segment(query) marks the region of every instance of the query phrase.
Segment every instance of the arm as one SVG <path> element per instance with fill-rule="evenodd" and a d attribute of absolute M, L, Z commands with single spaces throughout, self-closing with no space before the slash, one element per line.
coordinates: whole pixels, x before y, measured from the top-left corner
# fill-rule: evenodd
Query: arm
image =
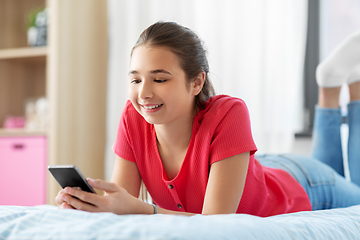
<path fill-rule="evenodd" d="M 119 214 L 153 214 L 154 212 L 153 206 L 138 199 L 141 181 L 141 178 L 137 167 L 135 163 L 121 158 L 117 156 L 116 159 L 112 179 L 112 183 L 101 180 L 96 180 L 88 179 L 89 184 L 96 189 L 100 189 L 105 191 L 105 195 L 103 196 L 93 194 L 82 191 L 75 188 L 66 188 L 60 191 L 56 199 L 60 208 L 77 209 L 92 212 L 113 212 Z M 158 213 L 167 214 L 176 214 L 193 215 L 195 214 L 172 211 L 160 208 L 158 208 Z M 73 198 L 72 196 L 79 198 L 77 199 Z"/>
<path fill-rule="evenodd" d="M 116 156 L 114 169 L 113 172 L 112 181 L 126 190 L 130 194 L 136 198 L 138 197 L 140 188 L 141 178 L 136 165 L 134 162 L 128 161 L 117 156 Z M 55 199 L 56 205 L 60 208 L 64 208 L 71 209 L 75 208 L 69 203 L 71 196 L 66 196 L 68 194 L 65 189 L 61 189 Z M 65 201 L 66 198 L 69 201 Z"/>
<path fill-rule="evenodd" d="M 114 171 L 113 179 L 116 183 L 109 183 L 102 180 L 89 180 L 89 183 L 95 188 L 104 190 L 106 192 L 105 196 L 101 196 L 89 193 L 73 188 L 67 188 L 64 190 L 67 194 L 64 200 L 71 206 L 76 209 L 94 212 L 113 212 L 119 214 L 152 214 L 154 211 L 151 205 L 138 199 L 137 195 L 139 191 L 140 177 L 135 178 L 135 182 L 130 183 L 130 179 L 137 175 L 127 175 L 131 172 L 132 167 L 131 162 L 124 162 L 117 160 L 117 166 Z M 235 213 L 238 207 L 244 187 L 249 159 L 249 151 L 217 162 L 212 164 L 205 196 L 202 214 L 218 214 Z M 195 214 L 190 213 L 173 211 L 161 208 L 158 208 L 158 212 L 164 214 L 177 214 L 190 216 Z M 81 201 L 71 197 L 68 195 L 77 196 Z M 130 164 L 130 168 L 127 169 L 123 166 Z M 122 184 L 125 188 L 119 186 L 117 183 Z M 138 172 L 136 167 L 138 177 Z"/>
<path fill-rule="evenodd" d="M 116 158 L 115 165 L 112 178 L 112 182 L 116 183 L 117 185 L 121 186 L 126 189 L 128 193 L 137 198 L 138 198 L 141 181 L 141 178 L 137 167 L 135 163 L 123 159 L 117 156 Z M 140 213 L 147 214 L 152 214 L 154 211 L 153 207 L 149 204 L 134 199 L 137 205 L 136 210 L 143 209 L 138 212 Z M 179 214 L 192 215 L 194 214 L 172 211 L 158 207 L 158 213 L 165 214 Z"/>
<path fill-rule="evenodd" d="M 249 161 L 250 152 L 246 152 L 216 162 L 211 165 L 208 183 L 205 195 L 202 214 L 218 214 L 235 213 L 239 205 L 245 184 Z"/>
<path fill-rule="evenodd" d="M 203 205 L 202 214 L 224 214 L 235 213 L 238 208 L 244 188 L 245 184 L 249 161 L 250 153 L 246 152 L 216 162 L 211 165 L 209 177 Z M 159 213 L 168 214 L 195 215 L 191 213 L 177 212 L 159 208 Z"/>
<path fill-rule="evenodd" d="M 139 196 L 139 192 L 141 183 L 141 179 L 137 166 L 135 162 L 128 161 L 119 157 L 120 156 L 116 156 L 112 179 L 111 181 L 124 188 L 129 193 L 133 196 L 137 198 Z"/>

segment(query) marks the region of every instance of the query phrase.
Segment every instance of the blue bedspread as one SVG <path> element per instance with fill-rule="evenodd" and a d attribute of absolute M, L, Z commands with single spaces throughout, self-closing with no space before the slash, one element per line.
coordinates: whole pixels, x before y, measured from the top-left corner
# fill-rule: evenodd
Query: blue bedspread
<path fill-rule="evenodd" d="M 242 239 L 337 239 L 360 239 L 360 206 L 338 209 L 280 215 L 266 218 L 262 218 L 244 214 L 219 215 L 207 216 L 198 215 L 191 217 L 163 215 L 136 215 L 120 216 L 110 213 L 90 213 L 73 210 L 57 210 L 54 206 L 45 205 L 36 207 L 0 206 L 0 239 L 122 239 Z"/>

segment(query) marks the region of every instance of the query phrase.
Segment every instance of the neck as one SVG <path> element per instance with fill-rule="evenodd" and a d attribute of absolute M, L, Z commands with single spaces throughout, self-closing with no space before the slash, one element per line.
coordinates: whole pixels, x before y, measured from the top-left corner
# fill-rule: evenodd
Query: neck
<path fill-rule="evenodd" d="M 177 122 L 173 122 L 169 124 L 164 124 L 154 125 L 158 142 L 158 147 L 164 149 L 164 148 L 169 149 L 175 149 L 180 150 L 187 149 L 190 142 L 191 136 L 192 134 L 193 120 L 195 113 L 191 113 L 178 120 Z"/>

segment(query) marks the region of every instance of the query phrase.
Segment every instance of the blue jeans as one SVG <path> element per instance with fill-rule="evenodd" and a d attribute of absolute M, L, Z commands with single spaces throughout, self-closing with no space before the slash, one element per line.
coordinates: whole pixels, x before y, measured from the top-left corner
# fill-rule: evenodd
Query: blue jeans
<path fill-rule="evenodd" d="M 340 129 L 342 122 L 342 118 L 340 109 L 333 109 L 321 108 L 317 106 L 316 108 L 313 135 L 313 157 L 328 165 L 337 171 L 340 175 L 344 176 L 343 157 L 341 145 Z M 348 112 L 347 121 L 349 129 L 348 148 L 348 159 L 351 181 L 360 186 L 360 101 L 353 101 L 348 104 Z"/>
<path fill-rule="evenodd" d="M 307 193 L 309 197 L 312 206 L 312 210 L 319 210 L 335 208 L 346 207 L 360 204 L 360 187 L 348 181 L 327 165 L 315 159 L 308 157 L 292 154 L 284 154 L 280 155 L 272 154 L 268 154 L 264 155 L 256 155 L 256 157 L 263 166 L 282 169 L 286 171 L 300 183 Z"/>

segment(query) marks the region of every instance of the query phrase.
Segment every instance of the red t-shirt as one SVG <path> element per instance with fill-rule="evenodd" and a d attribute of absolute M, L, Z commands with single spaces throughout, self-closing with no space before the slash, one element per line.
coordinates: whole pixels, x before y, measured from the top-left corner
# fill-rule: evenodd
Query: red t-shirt
<path fill-rule="evenodd" d="M 156 133 L 153 125 L 146 122 L 144 118 L 135 110 L 130 101 L 128 101 L 123 111 L 119 126 L 117 138 L 113 148 L 115 153 L 122 158 L 136 163 L 142 179 L 146 186 L 154 202 L 160 207 L 171 210 L 195 213 L 201 213 L 211 164 L 220 160 L 245 152 L 250 152 L 250 160 L 244 190 L 237 212 L 266 217 L 273 215 L 300 211 L 311 210 L 311 204 L 305 191 L 299 183 L 285 171 L 262 166 L 253 156 L 257 149 L 252 137 L 249 114 L 245 103 L 240 99 L 222 95 L 209 98 L 204 108 L 198 112 L 194 118 L 191 140 L 184 160 L 180 170 L 176 177 L 171 180 L 167 179 L 157 147 Z"/>

